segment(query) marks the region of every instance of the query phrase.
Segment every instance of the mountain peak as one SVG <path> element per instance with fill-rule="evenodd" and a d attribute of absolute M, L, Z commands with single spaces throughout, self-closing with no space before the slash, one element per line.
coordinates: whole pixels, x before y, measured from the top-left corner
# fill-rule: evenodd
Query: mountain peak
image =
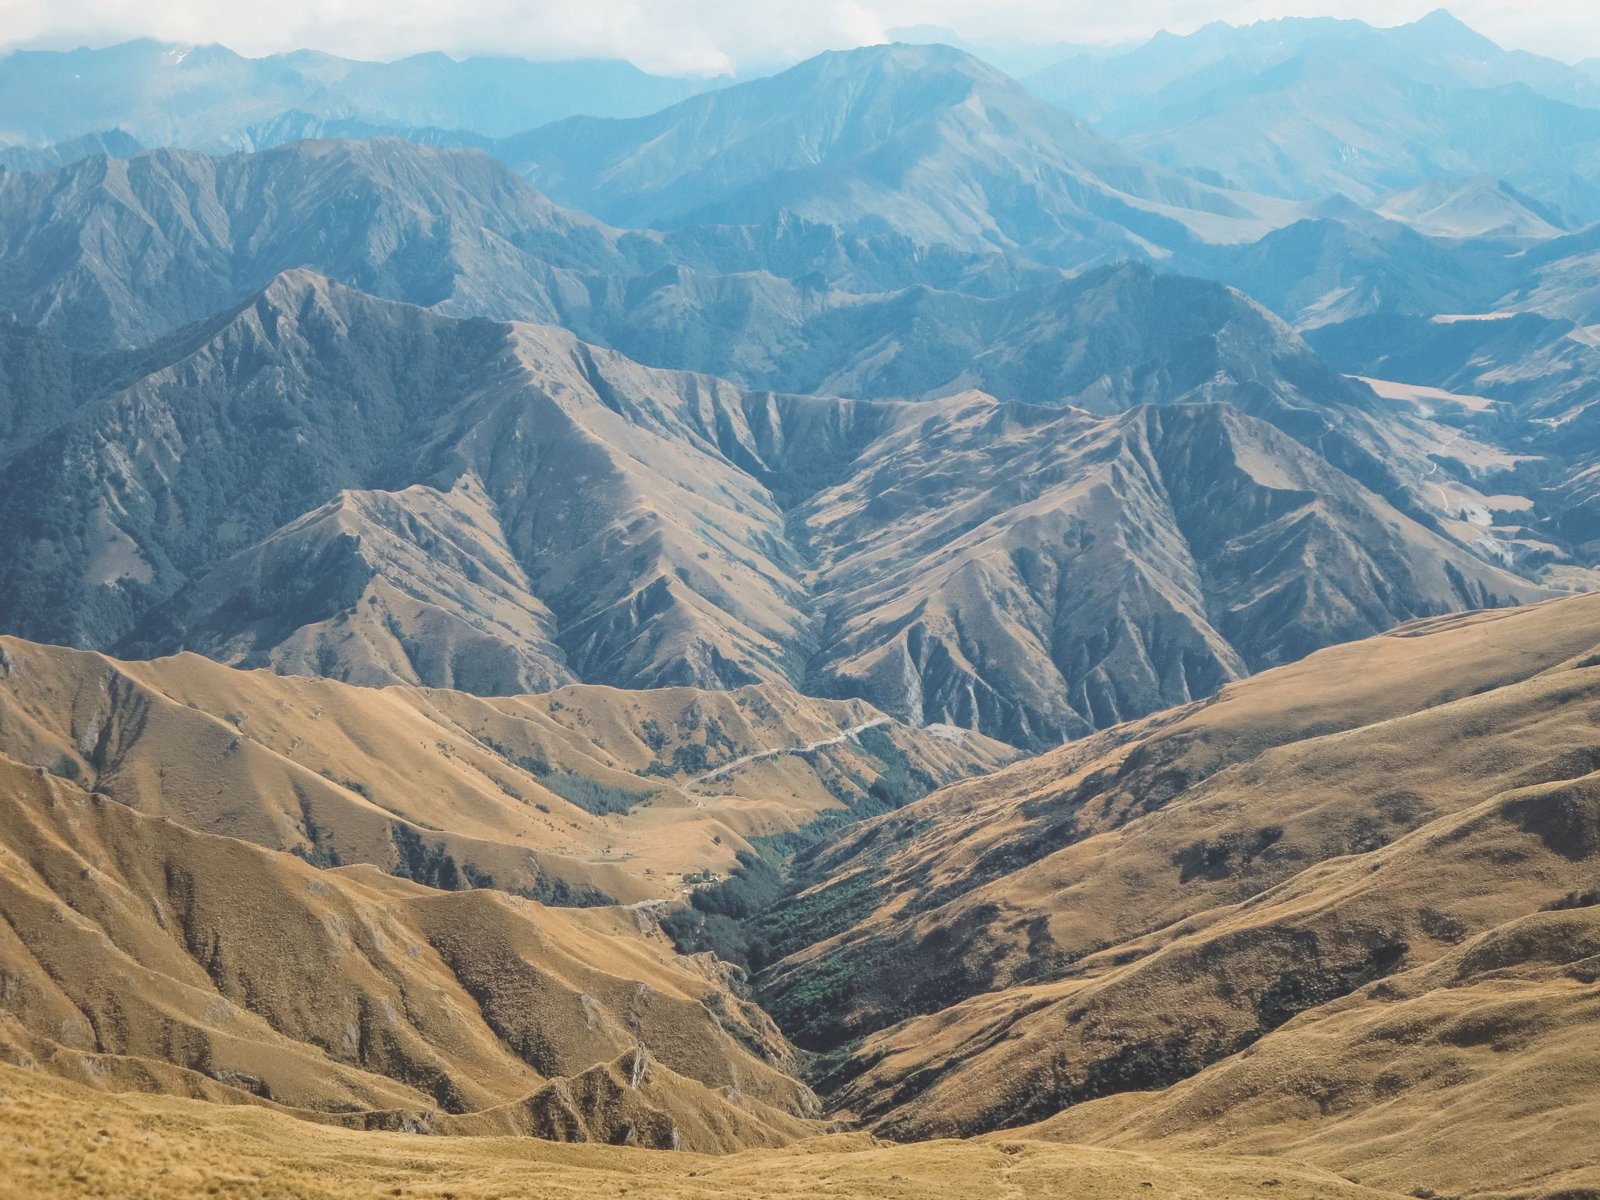
<path fill-rule="evenodd" d="M 1441 7 L 1431 11 L 1410 24 L 1409 29 L 1424 34 L 1442 44 L 1432 48 L 1437 49 L 1444 46 L 1461 51 L 1472 52 L 1501 53 L 1501 47 L 1491 39 L 1462 21 L 1449 11 Z"/>
<path fill-rule="evenodd" d="M 1417 28 L 1447 29 L 1472 33 L 1476 32 L 1447 9 L 1442 7 L 1432 10 L 1411 23 Z"/>
<path fill-rule="evenodd" d="M 774 76 L 734 87 L 760 88 L 764 84 L 803 84 L 814 87 L 831 77 L 877 74 L 912 87 L 925 87 L 932 78 L 954 76 L 1022 90 L 1020 86 L 1002 71 L 963 48 L 940 42 L 903 42 L 895 41 L 825 52 L 803 61 Z"/>
<path fill-rule="evenodd" d="M 255 301 L 263 300 L 280 305 L 298 303 L 308 297 L 331 298 L 337 295 L 361 296 L 380 304 L 385 303 L 340 285 L 322 274 L 308 267 L 294 267 L 281 272 L 271 279 L 257 294 Z"/>

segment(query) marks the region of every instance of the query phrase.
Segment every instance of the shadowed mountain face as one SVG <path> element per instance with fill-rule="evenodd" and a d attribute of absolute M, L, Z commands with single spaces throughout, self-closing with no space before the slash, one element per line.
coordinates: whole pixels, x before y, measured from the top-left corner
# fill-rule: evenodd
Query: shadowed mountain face
<path fill-rule="evenodd" d="M 380 141 L 300 144 L 264 154 L 218 158 L 164 149 L 128 159 L 86 158 L 52 175 L 0 175 L 0 225 L 15 233 L 1 252 L 6 263 L 1 302 L 27 324 L 44 324 L 67 341 L 98 347 L 130 347 L 238 303 L 286 269 L 310 266 L 372 293 L 472 314 L 548 318 L 555 312 L 545 285 L 550 258 L 562 265 L 616 266 L 619 261 L 608 237 L 587 219 L 560 211 L 480 154 Z"/>
<path fill-rule="evenodd" d="M 435 317 L 296 274 L 285 276 L 243 309 L 164 346 L 164 363 L 131 385 L 87 406 L 8 466 L 18 486 L 7 493 L 18 549 L 60 535 L 64 561 L 29 551 L 12 560 L 4 588 L 18 620 L 40 594 L 57 596 L 55 616 L 33 609 L 40 636 L 103 646 L 126 634 L 154 601 L 346 489 L 437 481 L 446 492 L 472 474 L 494 507 L 496 531 L 481 512 L 475 557 L 510 553 L 559 615 L 568 667 L 595 681 L 734 683 L 781 676 L 784 648 L 795 638 L 798 563 L 782 541 L 782 515 L 758 482 L 710 450 L 693 426 L 698 410 L 741 409 L 742 395 L 715 380 L 650 371 L 555 331 Z M 318 598 L 329 618 L 359 601 L 362 564 L 329 559 L 329 592 Z M 525 612 L 510 618 L 537 642 L 539 618 L 515 575 L 502 582 Z M 433 535 L 416 521 L 400 521 L 400 536 L 425 553 Z M 314 521 L 310 536 L 337 555 L 338 524 Z M 775 561 L 750 558 L 745 547 L 767 546 Z M 207 593 L 225 600 L 230 585 L 218 580 Z M 710 553 L 719 528 L 724 549 L 713 562 Z"/>
<path fill-rule="evenodd" d="M 576 681 L 555 638 L 555 616 L 538 598 L 507 543 L 491 506 L 473 476 L 447 493 L 417 484 L 398 492 L 349 491 L 220 564 L 169 605 L 150 614 L 127 640 L 131 647 L 184 647 L 246 667 L 266 666 L 285 674 L 318 674 L 375 686 L 403 680 L 493 695 L 545 691 Z"/>
<path fill-rule="evenodd" d="M 95 155 L 42 174 L 0 174 L 0 222 L 18 235 L 0 242 L 0 309 L 75 346 L 100 350 L 133 347 L 241 302 L 284 270 L 308 268 L 366 292 L 458 314 L 564 323 L 599 341 L 603 330 L 624 335 L 637 300 L 683 274 L 701 288 L 724 289 L 725 302 L 708 302 L 673 342 L 716 342 L 737 305 L 755 309 L 745 323 L 781 325 L 793 320 L 790 295 L 834 288 L 871 293 L 922 285 L 992 296 L 1060 277 L 1055 272 L 1002 256 L 993 248 L 940 247 L 879 228 L 855 232 L 784 213 L 748 226 L 686 229 L 669 234 L 615 231 L 580 213 L 559 208 L 519 177 L 481 152 L 382 138 L 298 143 L 263 152 L 216 157 L 162 149 L 124 159 Z"/>
<path fill-rule="evenodd" d="M 1222 309 L 1276 344 L 1280 358 L 1237 355 L 1231 324 L 1197 337 L 1196 362 L 1138 372 L 1084 398 L 1108 416 L 1000 402 L 980 392 L 920 403 L 873 403 L 751 393 L 714 378 L 646 368 L 551 329 L 456 320 L 369 298 L 301 272 L 285 276 L 232 316 L 171 338 L 138 365 L 141 378 L 90 403 L 4 464 L 7 551 L 0 577 L 7 622 L 29 636 L 149 654 L 194 647 L 228 660 L 369 682 L 405 681 L 506 693 L 573 679 L 633 686 L 805 683 L 870 700 L 906 720 L 965 724 L 1017 744 L 1040 745 L 1207 693 L 1238 674 L 1417 615 L 1537 594 L 1424 526 L 1256 415 L 1361 458 L 1343 429 L 1370 401 L 1325 371 L 1293 337 L 1238 300 Z M 1090 335 L 1062 348 L 1088 387 L 1117 345 Z M 1166 291 L 1146 275 L 1105 281 L 1145 320 Z M 1115 316 L 1106 336 L 1128 337 Z"/>
<path fill-rule="evenodd" d="M 946 402 L 866 450 L 848 481 L 827 490 L 801 510 L 830 611 L 821 658 L 848 689 L 898 713 L 1007 732 L 1016 743 L 1035 746 L 1123 720 L 1174 698 L 1206 696 L 1227 679 L 1387 625 L 1397 605 L 1457 607 L 1495 598 L 1511 579 L 1455 554 L 1444 543 L 1265 423 L 1218 404 L 1142 409 L 1101 420 L 1007 405 L 976 394 Z"/>
<path fill-rule="evenodd" d="M 258 155 L 211 159 L 165 152 L 128 161 L 89 160 L 51 176 L 16 176 L 9 191 L 18 221 L 43 220 L 51 235 L 10 245 L 0 283 L 15 310 L 75 345 L 118 344 L 171 330 L 203 309 L 239 302 L 284 265 L 307 261 L 351 286 L 457 313 L 555 321 L 645 363 L 717 374 L 749 387 L 864 397 L 938 396 L 973 387 L 1025 403 L 1072 404 L 1109 414 L 1138 403 L 1226 400 L 1272 422 L 1425 524 L 1448 517 L 1430 483 L 1437 431 L 1385 432 L 1361 388 L 1335 376 L 1289 333 L 1226 289 L 1123 265 L 1048 283 L 995 257 L 920 252 L 906 236 L 855 235 L 783 215 L 762 226 L 623 234 L 562 210 L 480 155 L 381 142 L 304 144 Z M 1389 279 L 1415 277 L 1419 260 L 1461 275 L 1441 242 L 1374 218 L 1362 228 L 1399 232 L 1398 244 L 1365 232 L 1372 255 L 1353 255 L 1343 234 L 1312 252 L 1321 266 L 1285 293 L 1274 283 L 1303 266 L 1293 227 L 1251 247 L 1207 250 L 1212 265 L 1289 310 L 1339 295 L 1339 311 L 1364 309 L 1366 296 L 1404 305 L 1407 291 Z M 138 258 L 95 250 L 107 223 L 152 238 Z M 1502 250 L 1458 289 L 1482 293 L 1496 270 L 1511 278 Z M 1378 273 L 1355 288 L 1343 276 L 1351 260 Z M 1431 276 L 1413 290 L 1418 306 L 1442 299 Z M 226 216 L 239 188 L 252 200 L 239 221 Z M 142 359 L 118 362 L 122 382 L 138 377 Z M 347 187 L 371 199 L 360 207 L 339 202 Z M 1524 550 L 1493 549 L 1519 567 Z"/>

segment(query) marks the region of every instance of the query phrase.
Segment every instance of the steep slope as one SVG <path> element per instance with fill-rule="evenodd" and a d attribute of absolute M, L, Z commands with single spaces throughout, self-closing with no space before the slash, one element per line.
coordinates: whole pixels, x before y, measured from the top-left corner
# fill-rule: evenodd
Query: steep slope
<path fill-rule="evenodd" d="M 19 634 L 146 655 L 196 647 L 227 660 L 373 682 L 418 682 L 500 693 L 572 679 L 623 686 L 804 684 L 867 698 L 908 721 L 951 721 L 1039 749 L 1082 730 L 1196 697 L 1241 672 L 1425 613 L 1533 597 L 1538 591 L 1402 514 L 1437 520 L 1417 497 L 1433 443 L 1376 421 L 1377 397 L 1332 373 L 1286 329 L 1227 290 L 1124 267 L 1055 294 L 1060 395 L 1108 414 L 1009 404 L 971 393 L 933 402 L 872 403 L 747 392 L 717 378 L 651 369 L 548 328 L 451 320 L 291 272 L 241 309 L 162 343 L 133 370 L 135 382 L 90 403 L 0 466 L 0 615 Z M 994 378 L 1020 394 L 1049 373 L 1025 349 L 1050 305 L 1035 303 L 995 355 Z M 1080 589 L 1056 569 L 1091 553 L 1143 564 Z M 1184 336 L 1129 366 L 1115 366 L 1150 330 L 1176 322 Z M 1114 538 L 1066 536 L 1086 521 L 1118 530 Z M 1280 625 L 1270 638 L 1251 631 L 1268 608 Z M 936 594 L 955 578 L 967 589 L 960 605 Z M 944 615 L 914 632 L 925 601 Z M 1246 584 L 1254 569 L 1269 571 L 1270 587 Z"/>
<path fill-rule="evenodd" d="M 1596 700 L 1600 602 L 1581 596 L 1525 609 L 1438 619 L 1326 652 L 1224 689 L 1215 700 L 1110 731 L 872 821 L 801 864 L 809 889 L 762 917 L 773 945 L 791 952 L 762 976 L 765 1003 L 802 1044 L 840 1050 L 822 1077 L 832 1104 L 897 1135 L 926 1136 L 1013 1126 L 1116 1092 L 1159 1089 L 1199 1073 L 1258 1041 L 1292 1057 L 1298 1034 L 1383 997 L 1386 978 L 1403 999 L 1465 968 L 1477 937 L 1516 948 L 1534 972 L 1559 934 L 1521 941 L 1513 923 L 1583 900 L 1600 850 L 1589 731 Z M 1479 1166 L 1475 1187 L 1521 1185 L 1530 1158 L 1548 1175 L 1583 1164 L 1578 1140 L 1544 1141 L 1545 1154 Z M 1378 1178 L 1436 1188 L 1465 1169 L 1447 1147 L 1436 1154 L 1412 1137 L 1403 1170 L 1397 1158 Z M 1476 1068 L 1435 1082 L 1443 1094 L 1397 1101 L 1389 1119 L 1420 1130 L 1477 1079 Z M 1593 1122 L 1584 1091 L 1550 1077 L 1532 1089 L 1544 1122 Z M 1239 1146 L 1274 1146 L 1270 1095 L 1230 1092 L 1240 1118 L 1267 1122 L 1259 1137 L 1239 1127 Z M 1254 1088 L 1293 1086 L 1252 1068 L 1250 1055 L 1223 1065 Z M 1344 1118 L 1336 1104 L 1301 1126 L 1310 1144 Z M 1559 1069 L 1559 1055 L 1534 1050 L 1521 1064 L 1535 1076 Z M 1478 1138 L 1493 1142 L 1495 1113 L 1473 1107 Z M 1580 1006 L 1565 1021 L 1575 1038 L 1594 1014 Z M 1448 1041 L 1424 1051 L 1448 1061 Z M 1322 1007 L 1359 992 L 1343 1009 Z"/>
<path fill-rule="evenodd" d="M 13 551 L 2 588 L 8 628 L 38 632 L 51 640 L 107 643 L 130 625 L 133 617 L 188 576 L 381 470 L 417 423 L 432 418 L 506 340 L 501 325 L 441 322 L 418 310 L 357 300 L 306 275 L 287 276 L 252 302 L 163 346 L 132 372 L 132 385 L 88 401 L 26 450 L 14 451 L 2 467 L 9 480 L 4 502 Z M 54 615 L 41 622 L 44 595 Z M 24 613 L 37 603 L 33 624 Z"/>
<path fill-rule="evenodd" d="M 76 352 L 48 333 L 7 320 L 0 320 L 0 456 L 33 440 L 70 415 L 76 407 L 105 389 L 108 373 L 105 362 Z"/>
<path fill-rule="evenodd" d="M 782 1071 L 788 1054 L 769 1022 L 716 979 L 643 937 L 629 913 L 566 913 L 485 890 L 448 896 L 366 871 L 328 872 L 229 838 L 202 835 L 3 759 L 0 780 L 6 795 L 0 875 L 7 985 L 0 1036 L 10 1055 L 99 1086 L 171 1092 L 225 1102 L 266 1104 L 358 1128 L 496 1127 L 496 1106 L 519 1102 L 534 1133 L 549 1137 L 719 1151 L 804 1135 L 814 1101 Z"/>
<path fill-rule="evenodd" d="M 1220 404 L 1146 408 L 1104 419 L 1000 403 L 977 393 L 927 405 L 864 453 L 848 479 L 822 493 L 800 510 L 828 613 L 819 661 L 842 688 L 899 715 L 983 728 L 1021 745 L 1041 746 L 1209 693 L 1231 678 L 1298 657 L 1316 647 L 1382 630 L 1401 618 L 1534 594 L 1523 584 L 1459 552 L 1268 425 Z"/>
<path fill-rule="evenodd" d="M 550 318 L 549 263 L 590 267 L 620 263 L 608 234 L 581 216 L 564 212 L 479 152 L 445 150 L 380 139 L 372 142 L 300 143 L 259 154 L 219 157 L 162 149 L 128 159 L 88 157 L 52 174 L 0 174 L 0 223 L 10 232 L 1 249 L 0 304 L 29 324 L 44 324 L 73 344 L 99 348 L 134 346 L 240 302 L 285 269 L 309 267 L 376 294 L 473 315 Z"/>
<path fill-rule="evenodd" d="M 1380 316 L 1338 324 L 1313 332 L 1314 339 L 1332 359 L 1352 373 L 1462 398 L 1433 405 L 1436 411 L 1449 411 L 1453 422 L 1503 446 L 1536 456 L 1541 470 L 1526 472 L 1520 488 L 1543 507 L 1553 507 L 1563 524 L 1573 515 L 1546 491 L 1553 476 L 1591 458 L 1597 449 L 1595 400 L 1600 384 L 1600 341 L 1592 331 L 1572 321 L 1531 312 L 1504 312 L 1479 316 L 1419 318 Z"/>
<path fill-rule="evenodd" d="M 1141 404 L 1228 402 L 1275 425 L 1423 520 L 1432 507 L 1432 490 L 1417 483 L 1438 468 L 1415 453 L 1416 435 L 1361 386 L 1332 372 L 1289 330 L 1244 296 L 1212 282 L 1156 273 L 1144 265 L 1123 263 L 997 298 L 917 287 L 885 295 L 859 296 L 761 276 L 710 277 L 678 271 L 566 317 L 580 328 L 644 361 L 715 372 L 747 386 L 872 398 L 939 397 L 975 387 L 1005 400 L 1114 414 Z"/>
<path fill-rule="evenodd" d="M 883 398 L 939 396 L 975 387 L 1005 399 L 1041 405 L 1068 405 L 1105 415 L 1143 403 L 1178 403 L 1201 392 L 1270 414 L 1277 408 L 1361 409 L 1362 394 L 1322 365 L 1295 336 L 1244 296 L 1202 279 L 1156 273 L 1145 265 L 1122 263 L 994 298 L 920 287 L 875 296 L 820 290 L 766 277 L 709 277 L 678 272 L 576 319 L 597 324 L 601 340 L 643 361 L 716 373 L 745 384 L 801 393 Z"/>
<path fill-rule="evenodd" d="M 1111 255 L 1157 256 L 1193 240 L 1244 241 L 1291 218 L 1292 207 L 1215 189 L 1155 168 L 1088 131 L 1067 114 L 1039 101 L 996 70 L 950 47 L 894 45 L 821 55 L 778 75 L 691 99 L 652 116 L 626 121 L 572 119 L 510 140 L 495 151 L 552 194 L 617 224 L 669 228 L 700 224 L 749 224 L 786 212 L 846 228 L 888 228 L 923 242 L 986 250 L 1000 247 L 1054 265 L 1075 266 Z"/>
<path fill-rule="evenodd" d="M 465 315 L 567 322 L 593 340 L 598 321 L 583 315 L 600 306 L 613 307 L 674 268 L 716 277 L 756 272 L 871 293 L 925 284 L 988 295 L 1056 277 L 1055 271 L 1011 259 L 989 245 L 972 250 L 928 246 L 882 228 L 849 230 L 784 214 L 739 227 L 690 228 L 669 233 L 611 230 L 578 213 L 563 210 L 483 152 L 498 144 L 479 138 L 480 149 L 452 148 L 454 139 L 412 129 L 403 141 L 355 123 L 285 119 L 257 133 L 266 150 L 215 157 L 172 149 L 112 158 L 63 148 L 68 164 L 41 174 L 6 174 L 0 181 L 0 214 L 17 236 L 0 240 L 0 307 L 87 350 L 137 345 L 241 301 L 287 269 L 309 268 L 374 294 Z M 282 143 L 332 131 L 349 140 Z"/>
<path fill-rule="evenodd" d="M 131 630 L 152 604 L 348 488 L 427 482 L 447 491 L 467 474 L 481 481 L 511 554 L 557 617 L 569 669 L 585 680 L 647 684 L 739 683 L 786 677 L 783 656 L 804 639 L 796 556 L 783 540 L 783 515 L 761 485 L 719 453 L 701 429 L 716 430 L 718 409 L 743 418 L 744 396 L 720 381 L 645 369 L 555 331 L 452 320 L 373 300 L 304 273 L 291 273 L 242 308 L 161 346 L 132 385 L 85 406 L 40 442 L 6 462 L 8 535 L 15 553 L 0 573 L 0 604 L 10 629 L 53 640 L 108 646 Z"/>
<path fill-rule="evenodd" d="M 316 674 L 360 684 L 414 683 L 491 695 L 541 691 L 576 682 L 555 639 L 554 616 L 536 596 L 511 552 L 482 488 L 468 475 L 447 493 L 416 485 L 399 492 L 350 491 L 227 560 L 147 618 L 124 643 L 138 657 L 182 647 L 244 667 L 266 666 L 283 674 Z"/>
<path fill-rule="evenodd" d="M 1456 495 L 1493 496 L 1489 478 L 1514 468 L 1522 450 L 1487 429 L 1459 430 L 1418 409 L 1383 403 L 1362 385 L 1332 372 L 1296 335 L 1239 293 L 1203 280 L 1157 274 L 1141 264 L 1123 264 L 997 298 L 920 288 L 876 296 L 858 296 L 759 275 L 711 277 L 684 271 L 664 273 L 645 284 L 609 293 L 582 313 L 569 308 L 566 318 L 591 336 L 646 361 L 714 371 L 746 385 L 867 397 L 944 396 L 973 386 L 1007 400 L 1044 405 L 1068 404 L 1109 415 L 1142 403 L 1226 402 L 1270 422 L 1420 521 L 1480 555 L 1530 572 L 1543 569 L 1538 541 L 1461 520 Z M 1445 248 L 1391 223 L 1371 220 L 1437 252 Z M 1262 265 L 1272 272 L 1287 266 L 1272 249 Z M 1482 277 L 1461 284 L 1482 291 Z M 1383 294 L 1403 301 L 1403 287 Z M 1471 262 L 1450 269 L 1471 275 Z"/>
<path fill-rule="evenodd" d="M 681 689 L 640 693 L 576 685 L 542 695 L 488 698 L 434 689 L 354 687 L 326 680 L 233 670 L 191 654 L 139 664 L 5 638 L 0 666 L 0 752 L 35 769 L 69 779 L 125 806 L 207 833 L 239 838 L 325 866 L 363 863 L 446 890 L 492 886 L 552 903 L 587 904 L 678 899 L 694 877 L 726 875 L 746 856 L 822 817 L 876 810 L 1012 758 L 1013 751 L 974 734 L 954 737 L 903 728 L 859 701 L 823 701 L 764 686 L 720 693 Z"/>

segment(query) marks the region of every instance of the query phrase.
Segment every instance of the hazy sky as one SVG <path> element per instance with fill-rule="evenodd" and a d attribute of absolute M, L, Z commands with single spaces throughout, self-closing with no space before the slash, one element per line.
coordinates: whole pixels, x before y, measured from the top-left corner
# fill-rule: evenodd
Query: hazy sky
<path fill-rule="evenodd" d="M 250 55 L 305 46 L 365 58 L 390 58 L 420 51 L 517 54 L 535 57 L 612 56 L 628 58 L 651 70 L 713 74 L 795 60 L 821 50 L 883 41 L 889 29 L 923 23 L 951 27 L 973 41 L 994 39 L 1107 43 L 1145 38 L 1161 27 L 1183 33 L 1213 19 L 1237 23 L 1284 15 L 1342 15 L 1387 25 L 1421 16 L 1439 0 L 1181 0 L 784 0 L 179 0 L 0 0 L 0 47 L 100 45 L 140 35 L 182 42 L 221 42 Z M 1456 0 L 1450 11 L 1503 44 L 1572 59 L 1600 55 L 1600 9 L 1594 0 Z"/>

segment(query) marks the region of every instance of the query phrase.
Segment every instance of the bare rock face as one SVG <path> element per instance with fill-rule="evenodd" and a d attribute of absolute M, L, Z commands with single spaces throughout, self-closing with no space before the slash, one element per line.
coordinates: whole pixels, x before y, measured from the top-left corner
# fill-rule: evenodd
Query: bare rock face
<path fill-rule="evenodd" d="M 767 681 L 862 696 L 906 721 L 957 724 L 1035 748 L 1209 693 L 1231 678 L 1415 616 L 1532 597 L 1538 589 L 1486 564 L 1308 448 L 1314 442 L 1358 472 L 1388 436 L 1360 390 L 1345 394 L 1287 330 L 1218 288 L 1221 320 L 1201 364 L 1104 392 L 1100 415 L 963 394 L 917 402 L 859 402 L 754 393 L 713 377 L 649 368 L 549 328 L 457 320 L 370 298 L 304 272 L 288 274 L 228 317 L 176 338 L 138 380 L 88 403 L 7 463 L 1 601 L 10 625 L 31 636 L 148 654 L 195 648 L 226 661 L 371 683 L 408 682 L 502 694 L 582 681 L 628 686 L 728 687 Z M 1249 377 L 1213 371 L 1245 332 L 1283 348 Z M 1171 297 L 1146 273 L 1101 282 L 1146 319 Z M 1373 470 L 1410 507 L 1398 470 Z"/>
<path fill-rule="evenodd" d="M 1527 587 L 1461 554 L 1272 428 L 1223 405 L 1147 408 L 1104 419 L 1001 404 L 976 394 L 930 405 L 928 417 L 868 450 L 851 480 L 824 493 L 804 509 L 824 591 L 836 604 L 822 656 L 836 676 L 892 712 L 920 711 L 925 719 L 1001 730 L 1018 744 L 1041 744 L 1142 715 L 1167 702 L 1201 698 L 1245 672 L 1299 657 L 1314 647 L 1379 631 L 1407 608 L 1413 616 L 1529 595 Z"/>
<path fill-rule="evenodd" d="M 562 211 L 483 154 L 381 140 L 304 142 L 257 154 L 219 157 L 165 148 L 130 158 L 88 157 L 50 174 L 7 173 L 0 177 L 0 214 L 10 228 L 33 227 L 49 233 L 6 247 L 9 281 L 0 286 L 4 307 L 29 324 L 44 324 L 70 342 L 99 349 L 128 349 L 239 304 L 286 270 L 308 266 L 374 294 L 481 315 L 549 319 L 556 310 L 549 296 L 547 256 L 562 266 L 616 266 L 622 261 L 606 234 L 589 218 Z M 339 203 L 352 192 L 365 198 L 361 204 Z"/>
<path fill-rule="evenodd" d="M 181 646 L 242 667 L 270 667 L 284 674 L 317 674 L 368 686 L 404 682 L 491 695 L 546 691 L 575 681 L 554 638 L 554 616 L 538 598 L 510 552 L 480 485 L 468 475 L 448 493 L 417 485 L 400 492 L 350 491 L 224 562 L 180 593 L 176 603 L 151 613 L 129 645 Z"/>

